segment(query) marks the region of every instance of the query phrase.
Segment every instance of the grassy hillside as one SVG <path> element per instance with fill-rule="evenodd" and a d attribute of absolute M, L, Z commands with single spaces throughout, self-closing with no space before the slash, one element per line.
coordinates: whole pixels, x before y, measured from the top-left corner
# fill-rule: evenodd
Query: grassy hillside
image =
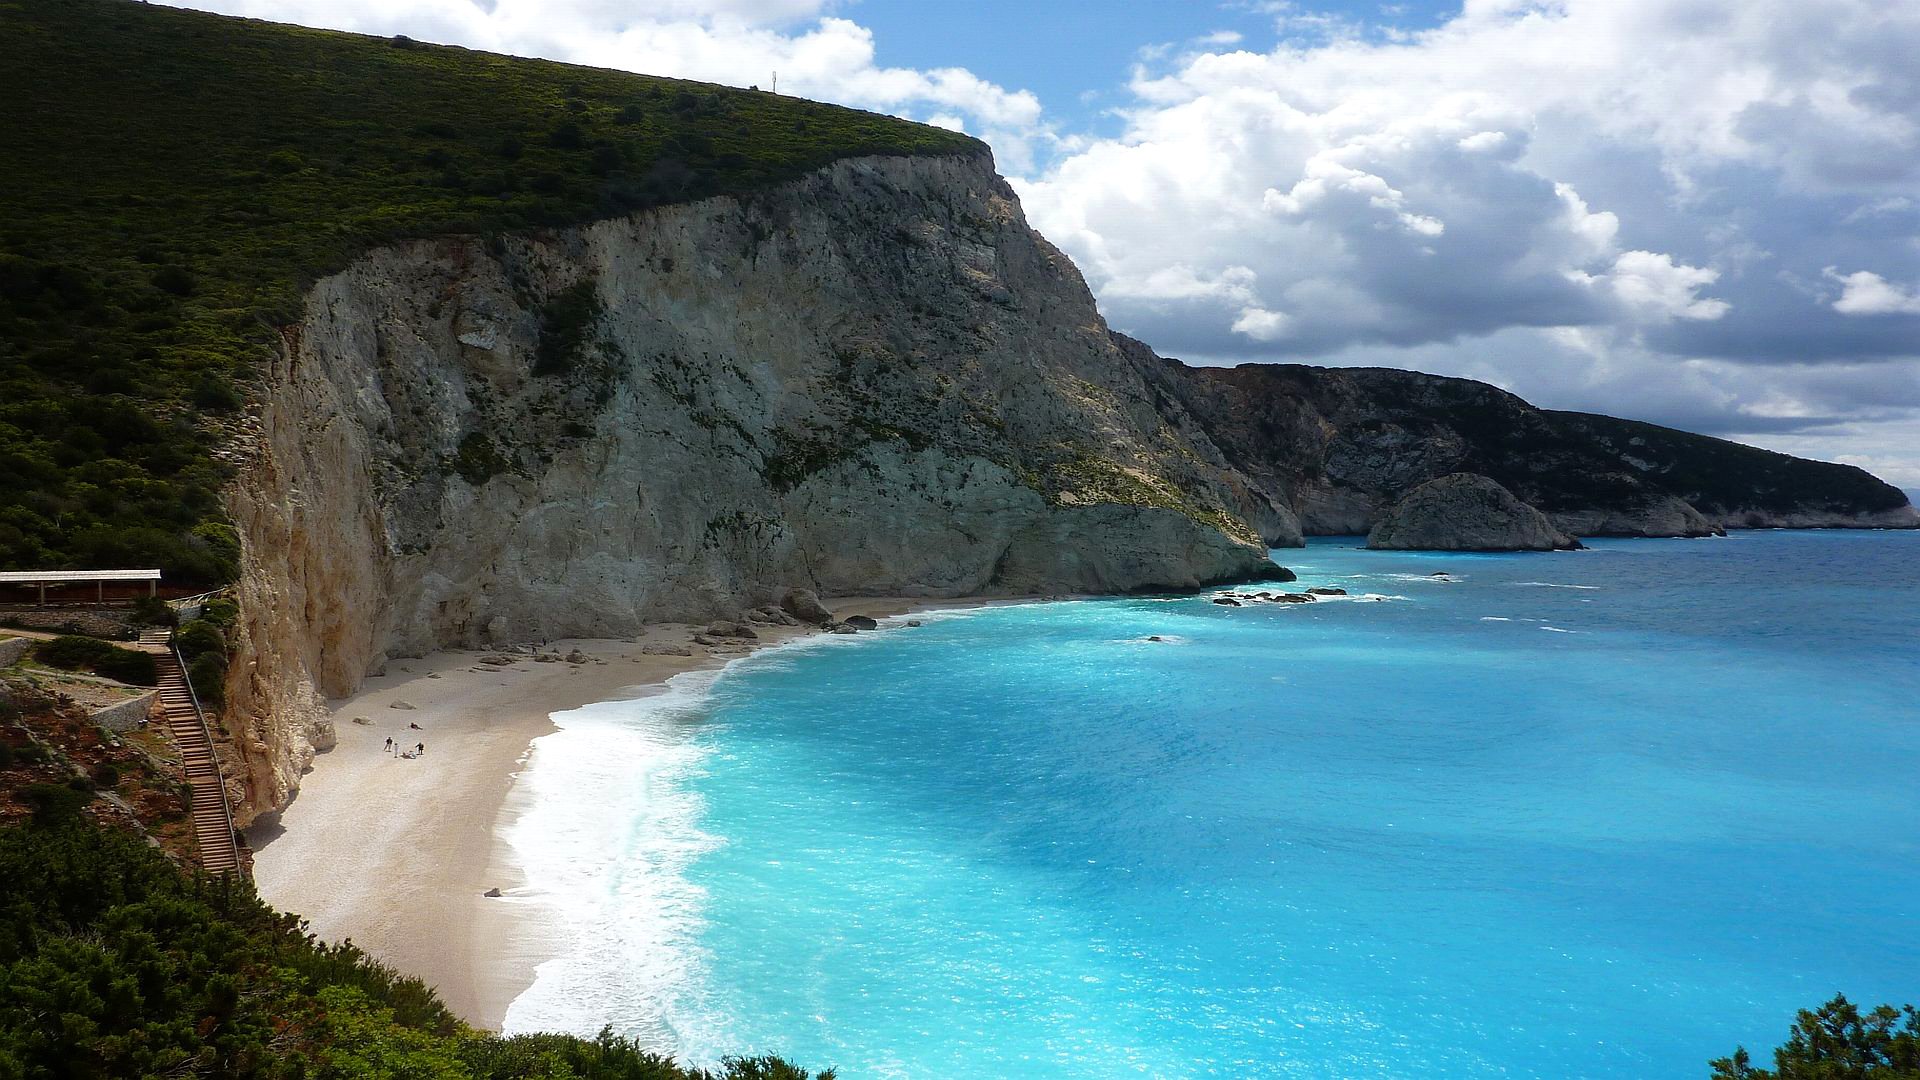
<path fill-rule="evenodd" d="M 159 565 L 176 576 L 214 583 L 232 575 L 234 551 L 218 503 L 225 472 L 213 453 L 238 420 L 249 382 L 280 326 L 295 321 L 303 288 L 380 242 L 449 233 L 487 233 L 568 224 L 778 183 L 851 155 L 981 154 L 985 147 L 968 137 L 902 120 L 758 92 L 235 19 L 114 0 L 0 0 L 0 142 L 8 152 L 0 177 L 0 567 Z"/>

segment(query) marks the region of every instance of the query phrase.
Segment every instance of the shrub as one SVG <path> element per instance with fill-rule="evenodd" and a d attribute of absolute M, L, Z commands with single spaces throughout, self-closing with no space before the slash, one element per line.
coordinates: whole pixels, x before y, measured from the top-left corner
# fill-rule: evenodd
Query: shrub
<path fill-rule="evenodd" d="M 117 787 L 120 781 L 120 773 L 118 767 L 110 762 L 101 762 L 94 767 L 91 774 L 91 779 L 97 788 L 111 790 Z"/>
<path fill-rule="evenodd" d="M 154 286 L 168 293 L 183 297 L 192 295 L 195 290 L 196 283 L 192 274 L 184 268 L 176 265 L 170 265 L 161 268 L 152 275 L 151 281 Z"/>
<path fill-rule="evenodd" d="M 11 768 L 15 759 L 15 752 L 10 743 L 0 742 L 0 772 Z"/>
<path fill-rule="evenodd" d="M 147 596 L 136 599 L 133 605 L 133 620 L 137 625 L 170 627 L 178 625 L 178 615 L 172 607 L 163 600 L 153 596 Z"/>
<path fill-rule="evenodd" d="M 224 655 L 226 648 L 225 638 L 219 626 L 204 617 L 185 622 L 174 635 L 174 644 L 184 658 L 190 662 L 204 655 Z"/>
<path fill-rule="evenodd" d="M 543 308 L 534 369 L 535 374 L 559 373 L 570 369 L 588 342 L 591 328 L 602 312 L 595 282 L 585 279 L 557 293 Z"/>
<path fill-rule="evenodd" d="M 236 621 L 240 610 L 237 602 L 227 597 L 217 597 L 207 601 L 203 606 L 200 618 L 213 624 L 224 630 L 231 628 Z"/>
<path fill-rule="evenodd" d="M 81 809 L 94 798 L 90 791 L 78 790 L 69 786 L 52 784 L 34 784 L 21 789 L 20 798 L 31 808 L 34 824 L 51 827 L 78 817 Z"/>
<path fill-rule="evenodd" d="M 188 664 L 187 673 L 195 694 L 206 709 L 217 711 L 224 708 L 226 661 L 223 654 L 209 653 L 195 658 Z"/>
<path fill-rule="evenodd" d="M 104 677 L 135 685 L 150 686 L 157 684 L 157 671 L 153 656 L 148 653 L 120 648 L 102 640 L 76 635 L 64 635 L 38 645 L 34 651 L 36 658 L 47 665 L 68 670 L 91 671 Z"/>
<path fill-rule="evenodd" d="M 479 432 L 471 432 L 462 439 L 459 449 L 452 462 L 453 469 L 471 485 L 478 487 L 494 476 L 506 471 L 510 464 L 487 436 Z"/>
<path fill-rule="evenodd" d="M 240 395 L 231 382 L 222 376 L 210 373 L 201 377 L 195 384 L 191 400 L 196 407 L 218 413 L 229 413 L 239 410 L 244 403 Z"/>

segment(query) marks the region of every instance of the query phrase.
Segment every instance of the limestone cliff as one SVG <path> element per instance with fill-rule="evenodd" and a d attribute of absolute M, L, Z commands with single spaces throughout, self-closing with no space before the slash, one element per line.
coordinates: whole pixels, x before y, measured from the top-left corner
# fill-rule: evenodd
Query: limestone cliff
<path fill-rule="evenodd" d="M 1306 533 L 1327 535 L 1367 533 L 1396 501 L 1419 484 L 1456 472 L 1482 473 L 1541 511 L 1563 532 L 1588 536 L 1705 536 L 1731 528 L 1793 527 L 1920 528 L 1920 515 L 1899 490 L 1852 466 L 1812 461 L 1650 424 L 1597 415 L 1543 410 L 1486 383 L 1395 370 L 1249 364 L 1230 369 L 1170 365 L 1180 376 L 1181 402 L 1245 477 L 1252 496 L 1240 509 L 1258 524 L 1263 506 L 1287 506 Z M 1284 544 L 1286 533 L 1263 525 L 1271 542 Z"/>
<path fill-rule="evenodd" d="M 265 386 L 256 446 L 230 502 L 243 537 L 242 630 L 228 690 L 246 782 L 241 818 L 284 804 L 325 731 L 322 697 L 346 693 L 389 658 L 446 647 L 569 636 L 629 636 L 645 621 L 716 617 L 801 585 L 824 593 L 946 596 L 1186 587 L 1249 578 L 1271 568 L 1255 530 L 1233 513 L 1253 497 L 1210 439 L 1171 398 L 1163 361 L 1108 331 L 1071 262 L 1028 228 L 1012 192 L 983 156 L 851 159 L 747 199 L 718 198 L 544 234 L 421 241 L 378 250 L 314 286 Z"/>

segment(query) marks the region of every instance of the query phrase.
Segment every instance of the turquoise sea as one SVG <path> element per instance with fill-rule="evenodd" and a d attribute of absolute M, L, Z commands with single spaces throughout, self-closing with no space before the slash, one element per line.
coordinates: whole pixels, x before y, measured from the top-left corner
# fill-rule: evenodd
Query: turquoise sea
<path fill-rule="evenodd" d="M 1586 552 L 1522 555 L 1371 553 L 1342 538 L 1274 554 L 1302 580 L 1383 598 L 1226 609 L 1202 595 L 1020 604 L 935 615 L 868 635 L 812 639 L 679 682 L 670 694 L 561 714 L 561 731 L 536 743 L 509 835 L 535 893 L 567 937 L 508 1016 L 509 1030 L 615 1028 L 692 1059 L 771 1050 L 853 1080 L 875 1077 L 1706 1077 L 1706 1061 L 1744 1042 L 1766 1061 L 1795 1012 L 1840 992 L 1867 1003 L 1920 997 L 1920 533 L 1803 532 L 1696 541 L 1598 541 Z"/>

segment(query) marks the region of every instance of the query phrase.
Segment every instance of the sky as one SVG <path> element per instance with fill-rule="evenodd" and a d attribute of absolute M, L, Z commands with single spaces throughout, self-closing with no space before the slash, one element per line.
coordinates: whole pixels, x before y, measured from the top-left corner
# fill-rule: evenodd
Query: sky
<path fill-rule="evenodd" d="M 769 85 L 777 70 L 780 90 L 963 129 L 989 141 L 1035 227 L 1075 258 L 1112 326 L 1191 363 L 1270 361 L 1389 366 L 1486 379 L 1548 407 L 1610 412 L 1865 467 L 1906 488 L 1920 488 L 1920 62 L 1920 3 L 1902 0 L 946 0 L 177 0 L 182 6 L 740 85 Z"/>

